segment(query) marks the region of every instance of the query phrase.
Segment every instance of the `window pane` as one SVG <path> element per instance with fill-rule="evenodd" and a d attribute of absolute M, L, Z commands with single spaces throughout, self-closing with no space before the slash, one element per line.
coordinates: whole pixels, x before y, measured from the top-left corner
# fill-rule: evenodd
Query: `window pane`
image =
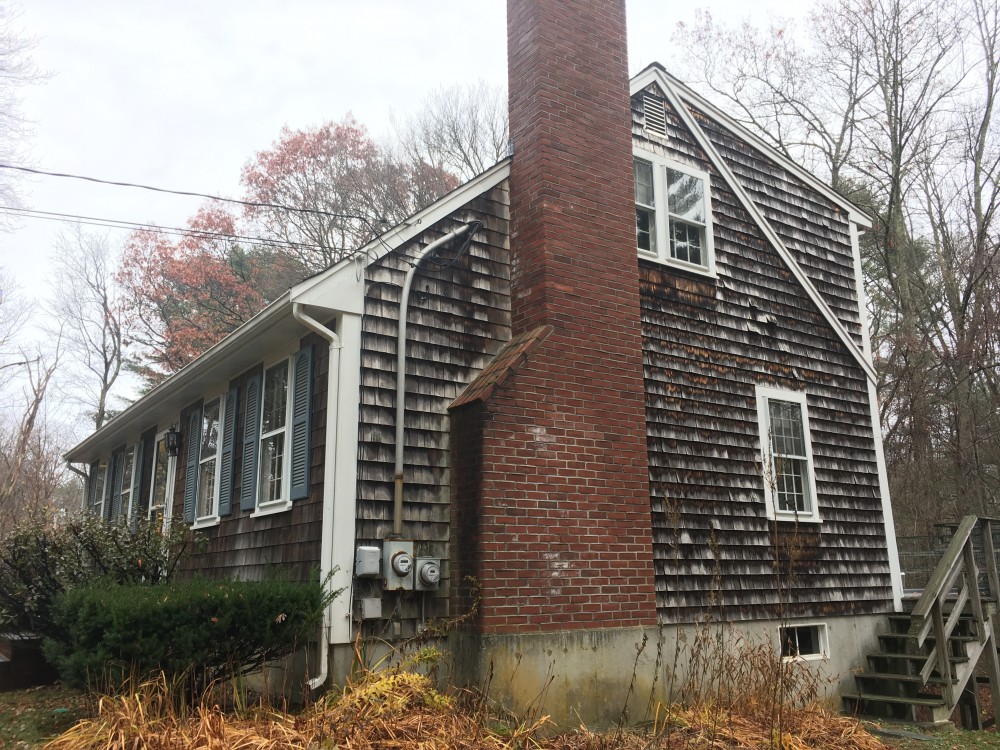
<path fill-rule="evenodd" d="M 655 217 L 653 212 L 642 208 L 636 207 L 636 232 L 638 249 L 655 252 L 656 248 L 655 239 Z"/>
<path fill-rule="evenodd" d="M 654 202 L 653 172 L 651 163 L 639 160 L 634 160 L 635 201 L 646 206 L 652 206 Z"/>
<path fill-rule="evenodd" d="M 702 180 L 696 177 L 667 168 L 668 191 L 668 209 L 670 213 L 686 220 L 705 224 L 704 195 L 704 186 Z"/>
<path fill-rule="evenodd" d="M 201 456 L 203 460 L 216 454 L 218 445 L 219 417 L 220 412 L 218 400 L 205 404 L 203 409 L 202 428 Z"/>
<path fill-rule="evenodd" d="M 133 479 L 133 468 L 135 447 L 131 445 L 126 451 L 124 455 L 123 474 L 121 489 L 122 496 L 124 496 L 131 492 Z M 122 511 L 123 513 L 127 510 L 123 505 Z"/>
<path fill-rule="evenodd" d="M 259 501 L 263 503 L 281 499 L 282 495 L 283 458 L 284 444 L 284 433 L 279 433 L 261 441 L 261 470 L 259 486 L 260 497 Z"/>
<path fill-rule="evenodd" d="M 702 238 L 703 228 L 671 218 L 670 223 L 670 234 L 671 256 L 679 260 L 702 266 Z"/>
<path fill-rule="evenodd" d="M 285 426 L 286 401 L 288 372 L 288 362 L 285 360 L 266 371 L 265 378 L 264 397 L 262 413 L 261 433 L 265 434 Z"/>

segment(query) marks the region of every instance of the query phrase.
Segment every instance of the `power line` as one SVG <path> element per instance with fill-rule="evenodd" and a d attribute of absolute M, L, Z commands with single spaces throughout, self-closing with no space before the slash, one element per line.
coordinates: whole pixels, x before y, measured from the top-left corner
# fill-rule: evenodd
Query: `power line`
<path fill-rule="evenodd" d="M 266 238 L 233 234 L 210 230 L 175 227 L 162 227 L 158 225 L 124 220 L 39 210 L 0 205 L 0 211 L 19 216 L 69 223 L 77 223 L 89 226 L 135 230 L 143 230 L 168 235 L 184 237 L 193 236 L 237 241 L 256 246 L 270 247 L 278 245 L 309 250 L 325 250 L 320 245 L 282 240 L 270 240 Z M 335 250 L 333 247 L 326 250 Z"/>
<path fill-rule="evenodd" d="M 163 188 L 144 184 L 109 180 L 90 176 L 44 170 L 22 166 L 0 163 L 0 168 L 44 176 L 79 180 L 106 185 L 141 189 L 161 193 L 203 198 L 255 208 L 271 208 L 299 213 L 314 214 L 333 218 L 357 220 L 364 222 L 372 229 L 377 230 L 376 222 L 366 216 L 331 212 L 320 209 L 295 207 L 282 204 L 263 202 L 247 201 L 198 192 Z M 383 226 L 389 223 L 381 217 L 377 222 Z"/>

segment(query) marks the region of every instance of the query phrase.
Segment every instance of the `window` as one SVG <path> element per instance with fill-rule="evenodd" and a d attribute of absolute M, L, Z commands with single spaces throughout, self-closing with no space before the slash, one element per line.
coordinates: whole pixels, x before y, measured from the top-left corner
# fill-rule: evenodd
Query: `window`
<path fill-rule="evenodd" d="M 779 638 L 782 657 L 786 660 L 799 659 L 821 659 L 829 657 L 828 636 L 827 627 L 825 623 L 788 626 L 779 628 Z"/>
<path fill-rule="evenodd" d="M 758 386 L 756 392 L 762 454 L 762 469 L 768 514 L 770 518 L 800 521 L 820 521 L 813 469 L 806 396 L 803 392 L 786 391 Z"/>
<path fill-rule="evenodd" d="M 122 478 L 119 490 L 119 496 L 113 512 L 114 518 L 126 517 L 131 519 L 131 499 L 133 491 L 133 483 L 136 469 L 135 465 L 136 451 L 136 445 L 130 445 L 125 450 L 122 459 Z"/>
<path fill-rule="evenodd" d="M 104 518 L 105 483 L 107 472 L 107 461 L 102 461 L 91 464 L 90 481 L 88 492 L 88 506 L 90 511 L 98 517 Z"/>
<path fill-rule="evenodd" d="M 218 515 L 219 460 L 221 420 L 221 398 L 215 398 L 205 403 L 202 410 L 200 433 L 198 437 L 200 441 L 196 509 L 196 522 L 214 522 Z"/>
<path fill-rule="evenodd" d="M 697 272 L 714 275 L 714 260 L 708 173 L 667 160 L 650 152 L 644 151 L 634 158 L 634 175 L 636 210 L 636 239 L 638 249 L 642 255 Z"/>
<path fill-rule="evenodd" d="M 264 375 L 260 435 L 260 464 L 258 504 L 263 505 L 280 502 L 288 498 L 286 487 L 286 462 L 287 428 L 289 421 L 288 409 L 289 359 L 279 362 L 266 370 Z"/>
<path fill-rule="evenodd" d="M 309 498 L 310 488 L 311 451 L 310 443 L 312 400 L 312 345 L 306 345 L 293 354 L 265 366 L 263 372 L 247 380 L 245 387 L 245 417 L 243 426 L 242 461 L 240 472 L 240 508 L 252 510 L 256 516 L 286 511 L 292 507 L 292 501 Z"/>
<path fill-rule="evenodd" d="M 170 456 L 166 444 L 166 430 L 157 435 L 155 444 L 152 482 L 150 492 L 148 517 L 154 522 L 161 521 L 164 525 L 169 521 L 171 500 L 173 495 L 175 463 L 176 459 Z"/>

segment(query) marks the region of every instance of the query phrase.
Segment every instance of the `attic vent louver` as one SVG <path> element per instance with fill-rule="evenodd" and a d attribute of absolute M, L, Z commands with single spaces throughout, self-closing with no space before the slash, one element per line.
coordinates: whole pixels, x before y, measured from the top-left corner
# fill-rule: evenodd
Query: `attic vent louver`
<path fill-rule="evenodd" d="M 666 121 L 663 101 L 654 95 L 643 92 L 643 105 L 645 125 L 645 130 L 649 133 L 661 136 L 666 138 Z"/>

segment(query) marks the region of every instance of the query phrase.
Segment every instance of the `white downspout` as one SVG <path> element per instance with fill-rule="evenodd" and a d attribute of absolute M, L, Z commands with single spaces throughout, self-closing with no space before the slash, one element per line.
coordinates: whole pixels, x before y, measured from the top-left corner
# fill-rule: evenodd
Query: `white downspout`
<path fill-rule="evenodd" d="M 320 583 L 325 586 L 331 577 L 333 568 L 333 526 L 332 522 L 335 493 L 335 483 L 331 474 L 336 461 L 337 443 L 339 377 L 342 343 L 337 334 L 304 312 L 304 305 L 294 302 L 292 308 L 293 318 L 328 341 L 330 362 L 328 368 L 326 426 L 327 424 L 324 464 L 327 470 L 324 475 L 324 480 L 320 572 Z M 320 673 L 307 683 L 311 691 L 323 686 L 328 677 L 329 647 L 331 624 L 331 604 L 324 609 L 321 636 Z"/>
<path fill-rule="evenodd" d="M 395 419 L 395 464 L 394 468 L 395 484 L 393 519 L 393 536 L 399 538 L 402 534 L 404 459 L 405 381 L 407 314 L 410 289 L 415 273 L 424 259 L 444 245 L 469 232 L 476 233 L 484 225 L 480 222 L 474 221 L 441 237 L 420 250 L 407 272 L 401 292 L 397 338 L 396 412 Z"/>

